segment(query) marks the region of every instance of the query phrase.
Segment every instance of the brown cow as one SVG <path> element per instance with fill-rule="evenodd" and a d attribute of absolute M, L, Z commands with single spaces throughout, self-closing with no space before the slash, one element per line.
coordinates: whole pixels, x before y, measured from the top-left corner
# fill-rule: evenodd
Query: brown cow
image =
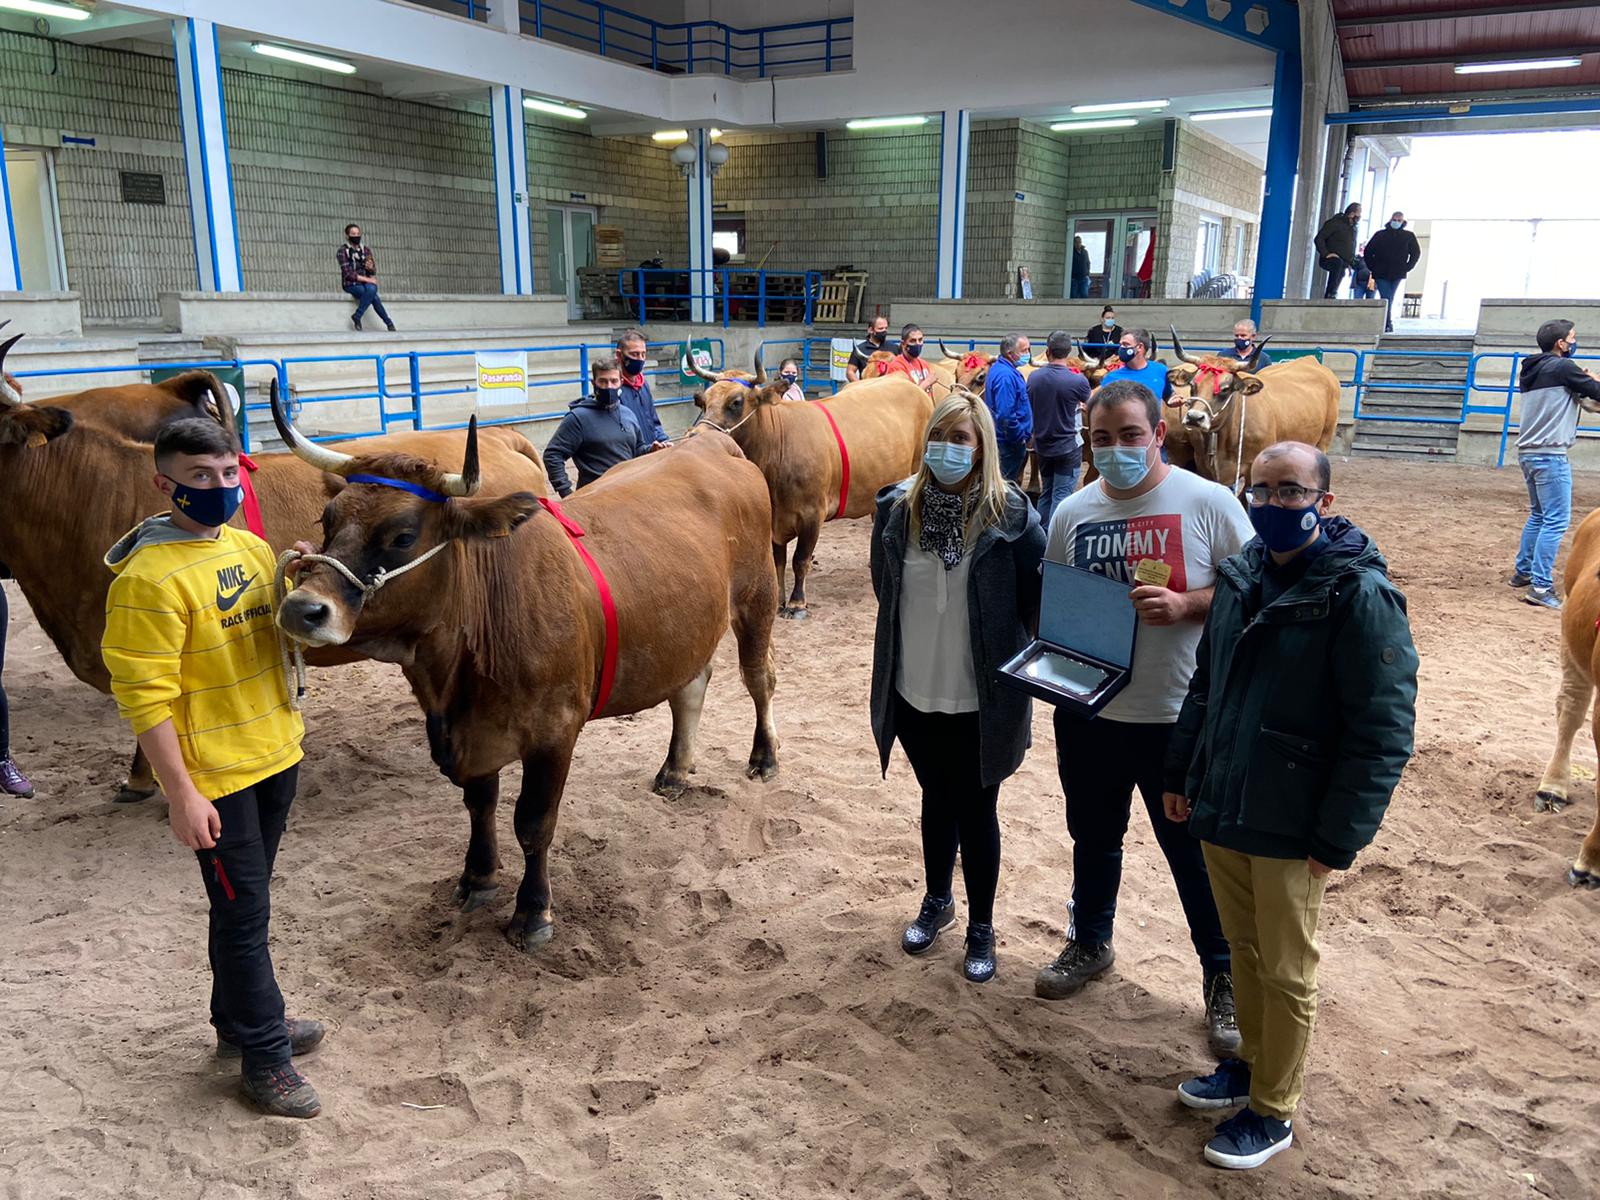
<path fill-rule="evenodd" d="M 781 599 L 790 541 L 795 542 L 793 593 L 778 615 L 799 620 L 809 616 L 804 586 L 823 523 L 837 516 L 856 517 L 872 514 L 878 489 L 912 475 L 921 460 L 923 434 L 934 407 L 929 395 L 909 379 L 898 373 L 885 377 L 860 379 L 822 402 L 783 402 L 781 387 L 723 379 L 713 381 L 694 398 L 702 413 L 695 424 L 728 433 L 765 477 L 770 497 L 772 555 Z M 844 483 L 841 438 L 849 461 L 848 488 Z"/>
<path fill-rule="evenodd" d="M 365 583 L 358 589 L 336 568 L 314 558 L 303 567 L 277 618 L 282 629 L 306 644 L 343 646 L 373 658 L 399 663 L 425 715 L 431 754 L 445 775 L 463 789 L 472 831 L 456 898 L 465 910 L 478 907 L 497 891 L 498 855 L 494 820 L 500 769 L 520 760 L 524 779 L 513 822 L 527 863 L 507 937 L 526 952 L 549 940 L 553 927 L 547 857 L 576 739 L 589 717 L 623 715 L 670 703 L 674 733 L 654 786 L 665 793 L 686 787 L 712 658 L 732 619 L 743 678 L 757 709 L 748 776 L 768 780 L 779 770 L 770 703 L 776 681 L 770 640 L 777 598 L 766 549 L 771 516 L 763 479 L 730 439 L 717 433 L 684 440 L 671 452 L 623 463 L 564 502 L 565 519 L 544 511 L 533 493 L 479 498 L 475 421 L 460 476 L 446 475 L 419 458 L 395 455 L 349 458 L 306 443 L 275 403 L 274 415 L 290 446 L 320 470 L 409 481 L 453 498 L 435 503 L 386 485 L 351 483 L 336 491 L 324 516 L 325 554 Z M 615 683 L 604 699 L 607 624 L 597 585 L 563 525 L 575 521 L 616 602 Z M 397 572 L 385 585 L 376 581 L 381 568 Z"/>
<path fill-rule="evenodd" d="M 1192 356 L 1186 353 L 1173 327 L 1174 351 L 1183 364 L 1168 369 L 1172 386 L 1191 388 L 1193 394 L 1182 420 L 1187 430 L 1200 436 L 1195 444 L 1195 468 L 1202 476 L 1225 484 L 1238 495 L 1247 481 L 1248 464 L 1266 447 L 1283 441 L 1300 441 L 1325 451 L 1330 447 L 1337 425 L 1341 384 L 1334 372 L 1309 356 L 1255 371 L 1255 363 L 1270 337 L 1260 341 L 1248 361 L 1227 355 Z"/>
<path fill-rule="evenodd" d="M 1600 634 L 1596 634 L 1600 613 L 1600 509 L 1587 515 L 1575 532 L 1564 570 L 1566 597 L 1562 613 L 1562 681 L 1557 700 L 1557 734 L 1555 748 L 1538 785 L 1534 801 L 1534 810 L 1558 812 L 1567 807 L 1572 779 L 1571 754 L 1576 733 L 1589 714 L 1600 675 Z M 1567 876 L 1570 885 L 1600 890 L 1600 808 L 1593 823 Z M 1600 709 L 1596 709 L 1590 735 L 1600 750 Z"/>
<path fill-rule="evenodd" d="M 191 403 L 180 398 L 190 376 L 181 376 L 143 394 L 152 411 L 144 439 L 99 426 L 94 407 L 78 395 L 66 407 L 52 402 L 12 403 L 0 396 L 0 545 L 0 560 L 10 569 L 41 626 L 78 679 L 108 694 L 109 677 L 100 654 L 106 596 L 112 576 L 102 563 L 105 550 L 138 521 L 163 509 L 163 497 L 154 489 L 150 439 L 164 421 L 208 411 L 202 389 Z M 269 543 L 281 551 L 299 540 L 313 540 L 324 502 L 320 476 L 290 453 L 258 455 L 253 478 Z M 539 454 L 520 434 L 499 427 L 484 436 L 484 469 L 494 494 L 517 490 L 549 491 Z M 421 454 L 460 453 L 462 432 L 408 432 L 364 441 L 361 447 Z M 117 800 L 143 800 L 154 793 L 155 782 L 142 752 L 137 752 Z M 116 424 L 134 425 L 138 407 L 111 403 Z M 355 660 L 351 654 L 320 657 L 318 666 Z M 197 373 L 217 387 L 214 376 Z M 242 512 L 233 523 L 244 525 Z"/>

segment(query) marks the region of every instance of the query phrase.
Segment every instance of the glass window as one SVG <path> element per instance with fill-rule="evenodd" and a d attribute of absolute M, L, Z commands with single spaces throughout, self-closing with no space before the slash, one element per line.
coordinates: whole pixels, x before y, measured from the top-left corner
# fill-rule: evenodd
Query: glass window
<path fill-rule="evenodd" d="M 1196 242 L 1196 249 L 1194 273 L 1210 272 L 1214 274 L 1220 272 L 1222 260 L 1223 226 L 1220 219 L 1202 216 L 1199 222 L 1199 235 Z"/>

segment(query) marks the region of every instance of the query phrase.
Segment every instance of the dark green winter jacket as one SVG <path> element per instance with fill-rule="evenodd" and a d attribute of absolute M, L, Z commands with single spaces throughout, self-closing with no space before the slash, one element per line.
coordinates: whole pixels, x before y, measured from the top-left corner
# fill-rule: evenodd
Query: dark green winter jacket
<path fill-rule="evenodd" d="M 1387 564 L 1369 538 L 1349 521 L 1335 517 L 1324 525 L 1325 546 L 1304 565 L 1304 573 L 1277 595 L 1282 576 L 1264 581 L 1266 552 L 1259 538 L 1221 564 L 1192 682 L 1170 744 L 1165 786 L 1191 800 L 1190 830 L 1199 839 L 1246 854 L 1278 858 L 1311 857 L 1335 869 L 1346 869 L 1373 839 L 1413 747 L 1417 661 L 1403 596 L 1387 578 Z M 1262 604 L 1264 582 L 1271 600 Z"/>

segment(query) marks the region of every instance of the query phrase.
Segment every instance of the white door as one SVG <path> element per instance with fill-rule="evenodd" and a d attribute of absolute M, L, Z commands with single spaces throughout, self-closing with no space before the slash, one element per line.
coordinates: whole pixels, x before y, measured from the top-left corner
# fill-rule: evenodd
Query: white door
<path fill-rule="evenodd" d="M 7 148 L 4 154 L 9 196 L 19 255 L 23 290 L 37 292 L 66 291 L 66 275 L 59 228 L 52 158 L 48 151 Z"/>
<path fill-rule="evenodd" d="M 592 265 L 595 259 L 594 229 L 597 222 L 597 211 L 594 207 L 552 204 L 548 207 L 547 222 L 553 291 L 567 295 L 570 319 L 582 316 L 578 290 L 578 270 Z"/>

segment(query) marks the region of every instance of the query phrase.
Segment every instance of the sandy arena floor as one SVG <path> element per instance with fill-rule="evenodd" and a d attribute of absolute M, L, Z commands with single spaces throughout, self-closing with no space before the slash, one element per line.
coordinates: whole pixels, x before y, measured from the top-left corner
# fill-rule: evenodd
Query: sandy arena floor
<path fill-rule="evenodd" d="M 1069 1002 L 1036 1000 L 1032 975 L 1062 943 L 1070 859 L 1047 713 L 1038 716 L 1032 756 L 1002 793 L 1005 863 L 998 906 L 999 977 L 983 988 L 961 981 L 956 936 L 924 962 L 904 957 L 896 939 L 921 897 L 914 779 L 900 756 L 879 780 L 866 715 L 872 619 L 864 521 L 829 526 L 813 578 L 814 621 L 778 626 L 783 774 L 769 786 L 743 779 L 752 716 L 725 641 L 702 724 L 697 791 L 671 802 L 648 791 L 666 747 L 667 710 L 595 724 L 581 738 L 553 855 L 558 934 L 538 957 L 522 957 L 500 937 L 515 887 L 465 918 L 448 904 L 468 833 L 463 807 L 428 762 L 419 715 L 397 670 L 369 663 L 315 675 L 303 788 L 279 861 L 273 947 L 291 1010 L 328 1019 L 333 1032 L 305 1068 L 325 1100 L 321 1118 L 302 1123 L 258 1117 L 236 1096 L 236 1074 L 211 1058 L 203 902 L 193 858 L 170 838 L 161 800 L 125 808 L 109 803 L 131 744 L 109 701 L 70 679 L 14 589 L 8 686 L 18 755 L 40 796 L 0 808 L 0 1193 L 7 1197 L 551 1197 L 677 1200 L 854 1197 L 1584 1197 L 1600 1186 L 1600 999 L 1600 896 L 1568 890 L 1563 873 L 1594 813 L 1586 793 L 1567 814 L 1534 816 L 1530 797 L 1551 741 L 1558 619 L 1517 602 L 1503 583 L 1526 502 L 1518 472 L 1365 462 L 1335 465 L 1339 508 L 1376 536 L 1408 597 L 1424 666 L 1417 752 L 1375 847 L 1333 885 L 1325 908 L 1322 1007 L 1295 1148 L 1245 1179 L 1206 1167 L 1199 1151 L 1212 1122 L 1175 1104 L 1172 1088 L 1206 1062 L 1199 978 L 1175 895 L 1142 812 L 1132 824 L 1113 974 Z M 1579 477 L 1577 511 L 1600 505 L 1600 478 Z M 1594 752 L 1580 738 L 1580 777 L 1593 780 Z"/>

